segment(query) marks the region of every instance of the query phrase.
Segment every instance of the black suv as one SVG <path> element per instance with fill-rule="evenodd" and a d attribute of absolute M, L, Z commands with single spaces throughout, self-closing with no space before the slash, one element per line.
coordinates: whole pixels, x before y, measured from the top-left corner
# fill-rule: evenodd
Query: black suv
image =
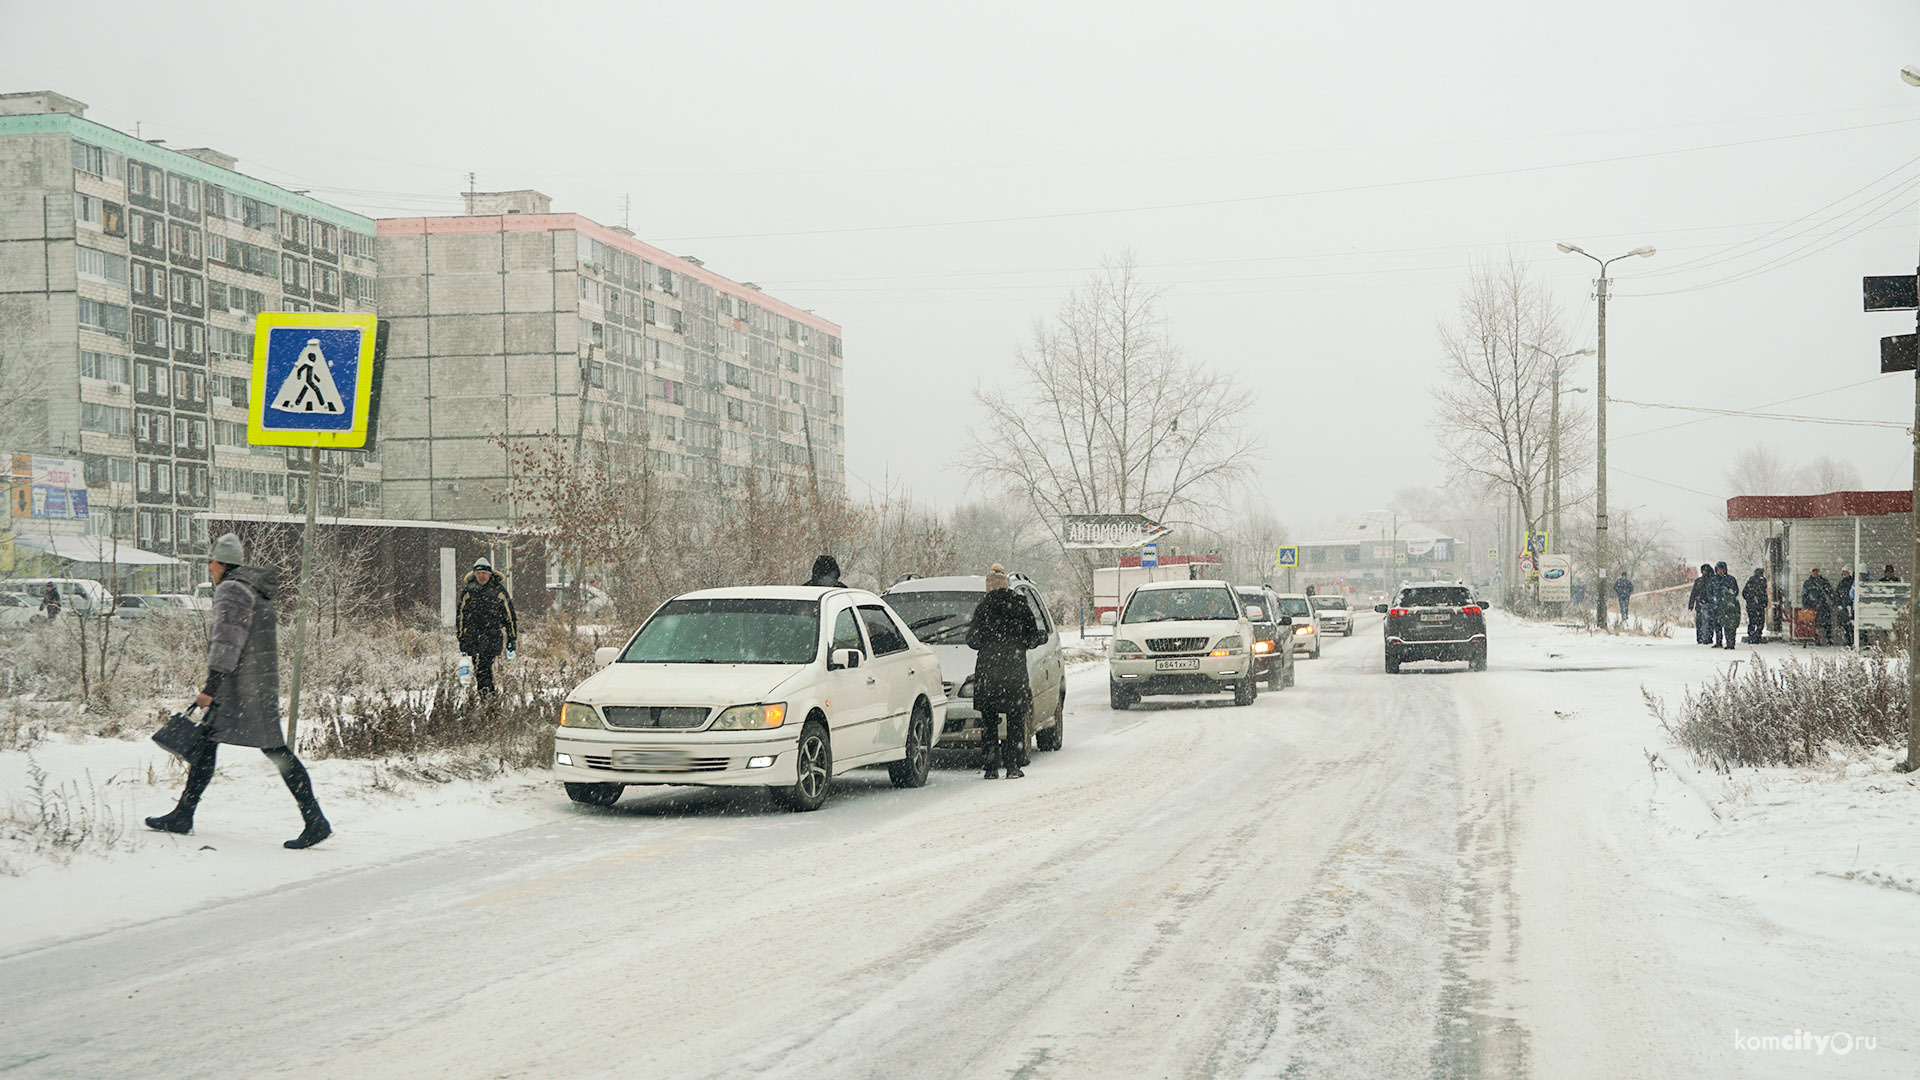
<path fill-rule="evenodd" d="M 1471 591 L 1464 583 L 1403 586 L 1392 605 L 1377 604 L 1375 610 L 1384 614 L 1385 670 L 1397 674 L 1405 661 L 1466 661 L 1474 671 L 1486 671 L 1488 642 L 1483 606 L 1473 598 Z"/>
<path fill-rule="evenodd" d="M 1294 636 L 1291 630 L 1292 618 L 1281 613 L 1279 598 L 1269 586 L 1242 586 L 1235 589 L 1254 632 L 1254 670 L 1265 674 L 1267 690 L 1276 691 L 1293 686 L 1295 681 Z"/>

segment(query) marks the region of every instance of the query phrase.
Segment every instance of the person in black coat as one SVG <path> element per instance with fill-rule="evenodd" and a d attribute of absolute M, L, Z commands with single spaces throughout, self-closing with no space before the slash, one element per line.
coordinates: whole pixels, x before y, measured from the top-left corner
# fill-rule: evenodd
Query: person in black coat
<path fill-rule="evenodd" d="M 1850 569 L 1839 581 L 1837 585 L 1835 607 L 1837 626 L 1842 644 L 1850 646 L 1853 644 L 1855 575 Z"/>
<path fill-rule="evenodd" d="M 1715 644 L 1728 650 L 1736 649 L 1740 620 L 1741 597 L 1739 581 L 1731 572 L 1727 563 L 1723 561 L 1716 564 L 1716 573 L 1713 584 L 1713 598 L 1712 607 L 1714 615 Z"/>
<path fill-rule="evenodd" d="M 1835 600 L 1832 583 L 1825 579 L 1820 568 L 1814 566 L 1802 586 L 1801 602 L 1803 607 L 1812 608 L 1816 613 L 1816 642 L 1820 644 L 1832 643 Z"/>
<path fill-rule="evenodd" d="M 1747 643 L 1752 644 L 1761 644 L 1769 594 L 1765 568 L 1756 568 L 1743 587 L 1742 594 L 1745 603 L 1748 625 Z"/>
<path fill-rule="evenodd" d="M 472 658 L 477 692 L 494 694 L 493 665 L 502 651 L 512 652 L 517 646 L 517 625 L 512 600 L 504 582 L 492 568 L 489 560 L 483 557 L 476 560 L 464 581 L 457 601 L 456 630 L 460 650 Z"/>
<path fill-rule="evenodd" d="M 47 582 L 43 589 L 40 610 L 50 623 L 61 613 L 62 603 L 58 588 L 51 582 Z"/>
<path fill-rule="evenodd" d="M 1711 599 L 1709 593 L 1713 587 L 1714 569 L 1710 564 L 1701 564 L 1700 573 L 1692 585 L 1686 607 L 1694 612 L 1696 621 L 1696 643 L 1701 644 L 1712 644 Z"/>
<path fill-rule="evenodd" d="M 1612 585 L 1618 602 L 1620 618 L 1624 625 L 1628 617 L 1630 601 L 1634 588 L 1633 583 L 1628 575 L 1623 571 L 1616 579 Z"/>
<path fill-rule="evenodd" d="M 805 584 L 811 587 L 844 588 L 840 575 L 841 570 L 834 556 L 822 554 L 814 561 L 811 577 Z"/>
<path fill-rule="evenodd" d="M 978 653 L 975 667 L 973 704 L 982 721 L 981 743 L 985 779 L 998 779 L 1000 762 L 1005 762 L 1007 779 L 1023 777 L 1021 762 L 1026 746 L 1026 728 L 1033 704 L 1026 652 L 1046 642 L 1045 631 L 1039 627 L 1026 601 L 1012 590 L 1005 569 L 996 562 L 986 576 L 987 594 L 974 609 L 966 644 Z M 1003 717 L 1006 733 L 998 741 L 998 757 L 994 743 Z"/>

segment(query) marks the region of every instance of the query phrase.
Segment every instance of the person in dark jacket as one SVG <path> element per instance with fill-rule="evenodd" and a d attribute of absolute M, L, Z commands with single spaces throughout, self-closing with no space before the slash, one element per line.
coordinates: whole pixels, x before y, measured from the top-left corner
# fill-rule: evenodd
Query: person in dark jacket
<path fill-rule="evenodd" d="M 1897 573 L 1893 564 L 1889 563 L 1884 568 L 1879 580 L 1883 582 L 1899 582 L 1902 580 Z"/>
<path fill-rule="evenodd" d="M 206 710 L 209 740 L 201 753 L 189 761 L 185 789 L 172 813 L 144 819 L 150 829 L 179 834 L 191 833 L 196 807 L 215 773 L 218 744 L 258 747 L 274 764 L 297 803 L 304 825 L 301 835 L 282 846 L 302 850 L 329 838 L 332 830 L 317 801 L 308 771 L 286 744 L 280 718 L 276 626 L 277 573 L 273 568 L 243 565 L 242 545 L 234 533 L 219 536 L 210 549 L 209 573 L 213 586 L 207 678 L 194 704 Z"/>
<path fill-rule="evenodd" d="M 49 622 L 54 621 L 61 612 L 62 604 L 60 594 L 56 586 L 51 582 L 47 582 L 44 586 L 41 598 L 40 610 Z"/>
<path fill-rule="evenodd" d="M 1816 616 L 1816 642 L 1822 644 L 1832 643 L 1835 600 L 1832 583 L 1823 577 L 1821 569 L 1814 566 L 1802 586 L 1801 606 L 1814 609 Z"/>
<path fill-rule="evenodd" d="M 987 593 L 973 613 L 966 643 L 978 653 L 975 667 L 973 707 L 980 713 L 984 779 L 998 779 L 1000 763 L 1005 762 L 1007 779 L 1023 777 L 1021 762 L 1026 746 L 1026 728 L 1033 704 L 1026 652 L 1047 640 L 1025 600 L 1011 590 L 1006 570 L 996 562 L 986 576 Z M 1004 717 L 1005 735 L 998 740 L 998 758 L 994 742 Z"/>
<path fill-rule="evenodd" d="M 812 569 L 812 573 L 806 585 L 812 587 L 839 588 L 844 587 L 840 577 L 841 571 L 836 559 L 832 556 L 823 554 L 815 559 Z"/>
<path fill-rule="evenodd" d="M 503 579 L 492 568 L 489 560 L 484 557 L 477 560 L 464 580 L 457 604 L 456 629 L 460 650 L 472 658 L 476 690 L 484 694 L 494 694 L 493 666 L 503 649 L 510 653 L 517 647 L 517 624 L 511 597 Z"/>
<path fill-rule="evenodd" d="M 1851 646 L 1853 642 L 1854 626 L 1854 608 L 1855 574 L 1850 570 L 1842 576 L 1837 584 L 1835 606 L 1836 622 L 1841 644 Z"/>
<path fill-rule="evenodd" d="M 1624 571 L 1616 579 L 1612 585 L 1618 601 L 1620 617 L 1623 625 L 1628 618 L 1630 599 L 1634 589 L 1633 583 Z"/>
<path fill-rule="evenodd" d="M 1769 591 L 1764 567 L 1757 567 L 1742 588 L 1742 596 L 1745 603 L 1748 625 L 1747 643 L 1756 645 L 1762 643 L 1765 617 L 1767 610 Z"/>
<path fill-rule="evenodd" d="M 1741 626 L 1741 581 L 1731 570 L 1727 562 L 1720 561 L 1715 564 L 1716 579 L 1714 583 L 1717 593 L 1714 610 L 1715 616 L 1715 644 L 1727 649 L 1735 649 Z"/>
<path fill-rule="evenodd" d="M 1701 644 L 1712 644 L 1711 615 L 1711 605 L 1708 601 L 1708 591 L 1713 587 L 1714 569 L 1710 564 L 1702 564 L 1699 569 L 1700 573 L 1692 585 L 1687 603 L 1688 609 L 1694 612 L 1696 621 L 1696 643 Z"/>

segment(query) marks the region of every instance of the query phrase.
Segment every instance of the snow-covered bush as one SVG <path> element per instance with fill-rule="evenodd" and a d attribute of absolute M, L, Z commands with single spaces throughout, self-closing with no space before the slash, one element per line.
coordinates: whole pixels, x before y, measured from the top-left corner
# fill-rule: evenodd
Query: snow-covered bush
<path fill-rule="evenodd" d="M 1903 744 L 1907 737 L 1909 709 L 1906 665 L 1902 661 L 1849 655 L 1813 656 L 1770 664 L 1757 655 L 1699 689 L 1687 691 L 1677 716 L 1670 715 L 1663 699 L 1644 691 L 1647 703 L 1674 741 L 1700 762 L 1725 772 L 1736 766 L 1803 765 L 1824 760 L 1834 749 Z"/>

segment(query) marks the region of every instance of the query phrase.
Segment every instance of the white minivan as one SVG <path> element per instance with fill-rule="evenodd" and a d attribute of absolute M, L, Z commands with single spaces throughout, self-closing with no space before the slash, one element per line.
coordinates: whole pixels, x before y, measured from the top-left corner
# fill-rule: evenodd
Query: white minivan
<path fill-rule="evenodd" d="M 885 765 L 895 786 L 920 787 L 928 781 L 931 749 L 940 736 L 947 704 L 938 660 L 878 597 L 864 590 L 797 586 L 719 588 L 684 594 L 665 603 L 621 646 L 597 650 L 602 668 L 567 696 L 555 735 L 554 774 L 575 802 L 608 807 L 630 785 L 764 786 L 793 810 L 814 810 L 824 803 L 834 776 L 863 766 Z"/>

